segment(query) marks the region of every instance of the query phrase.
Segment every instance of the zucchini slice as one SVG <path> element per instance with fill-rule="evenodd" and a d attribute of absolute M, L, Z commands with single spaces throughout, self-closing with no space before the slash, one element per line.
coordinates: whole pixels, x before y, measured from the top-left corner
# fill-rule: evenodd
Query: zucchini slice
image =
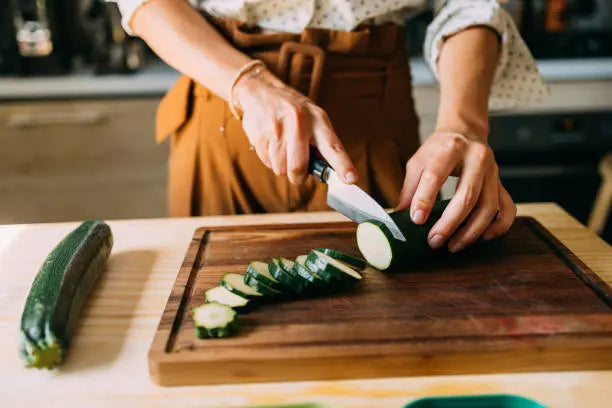
<path fill-rule="evenodd" d="M 284 287 L 278 280 L 271 275 L 268 269 L 268 264 L 260 261 L 253 261 L 248 265 L 246 273 L 247 276 L 250 275 L 257 279 L 257 280 L 278 291 L 282 291 Z"/>
<path fill-rule="evenodd" d="M 254 288 L 246 284 L 244 281 L 245 276 L 241 274 L 235 273 L 225 273 L 220 281 L 220 285 L 224 287 L 231 292 L 235 294 L 244 298 L 250 299 L 259 297 L 264 296 Z"/>
<path fill-rule="evenodd" d="M 44 368 L 52 368 L 62 361 L 70 339 L 77 325 L 79 317 L 91 291 L 104 269 L 113 244 L 112 232 L 107 224 L 101 221 L 86 221 L 66 236 L 46 258 L 33 282 L 23 310 L 20 329 L 20 354 L 27 367 Z"/>
<path fill-rule="evenodd" d="M 288 273 L 281 267 L 279 258 L 273 258 L 271 262 L 268 265 L 268 269 L 271 275 L 276 279 L 288 289 L 298 294 L 301 293 L 304 288 L 304 281 L 298 277 L 294 277 L 293 275 Z"/>
<path fill-rule="evenodd" d="M 316 270 L 316 274 L 330 283 L 334 280 L 345 283 L 353 283 L 362 279 L 361 275 L 351 267 L 336 259 L 324 253 L 317 250 L 313 250 L 309 254 L 306 260 L 306 266 L 312 270 Z"/>
<path fill-rule="evenodd" d="M 205 291 L 205 297 L 207 302 L 216 302 L 221 304 L 226 305 L 234 309 L 239 312 L 246 311 L 249 304 L 249 300 L 229 291 L 229 290 L 222 286 L 218 286 L 216 287 Z"/>
<path fill-rule="evenodd" d="M 234 333 L 237 325 L 237 313 L 229 306 L 215 302 L 206 303 L 193 309 L 193 318 L 196 329 L 196 334 L 198 338 L 212 338 L 229 337 Z"/>
<path fill-rule="evenodd" d="M 294 263 L 294 270 L 296 274 L 306 281 L 314 290 L 321 289 L 328 289 L 328 285 L 326 281 L 321 278 L 314 272 L 309 269 L 305 264 L 307 255 L 299 255 Z"/>
<path fill-rule="evenodd" d="M 363 259 L 347 254 L 337 250 L 326 248 L 318 248 L 317 251 L 321 252 L 328 255 L 337 260 L 342 262 L 342 263 L 346 264 L 359 271 L 363 270 L 367 266 L 367 262 Z"/>
<path fill-rule="evenodd" d="M 406 242 L 395 239 L 384 223 L 373 220 L 360 223 L 356 234 L 358 247 L 367 262 L 379 270 L 384 270 L 398 266 L 408 265 L 411 261 L 429 256 L 437 251 L 431 248 L 428 243 L 427 237 L 430 229 L 440 218 L 450 199 L 435 202 L 427 222 L 422 225 L 417 225 L 412 222 L 409 210 L 398 211 L 390 214 L 406 238 Z"/>
<path fill-rule="evenodd" d="M 250 274 L 244 275 L 244 283 L 254 289 L 265 297 L 271 297 L 271 298 L 283 296 L 283 292 L 277 290 L 272 288 L 258 279 L 258 278 Z"/>

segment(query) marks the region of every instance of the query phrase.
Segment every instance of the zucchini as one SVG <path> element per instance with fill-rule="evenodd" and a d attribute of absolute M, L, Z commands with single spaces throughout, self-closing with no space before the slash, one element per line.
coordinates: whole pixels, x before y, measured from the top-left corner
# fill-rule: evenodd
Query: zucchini
<path fill-rule="evenodd" d="M 86 221 L 66 236 L 52 251 L 45 260 L 33 282 L 23 310 L 20 328 L 20 354 L 27 367 L 44 368 L 52 368 L 62 362 L 82 310 L 92 289 L 103 271 L 111 250 L 113 242 L 112 232 L 107 224 L 101 221 Z"/>
<path fill-rule="evenodd" d="M 295 266 L 295 262 L 289 259 L 281 257 L 279 261 L 280 266 L 284 271 L 293 276 L 295 280 L 301 282 L 302 288 L 301 294 L 307 294 L 313 290 L 313 284 L 309 281 L 305 279 L 297 273 Z"/>
<path fill-rule="evenodd" d="M 196 326 L 196 334 L 198 338 L 218 338 L 231 336 L 235 331 L 237 327 L 237 313 L 229 306 L 215 302 L 210 302 L 194 308 L 192 313 L 195 326 Z"/>
<path fill-rule="evenodd" d="M 216 287 L 205 291 L 205 298 L 207 302 L 216 302 L 230 307 L 239 312 L 246 312 L 249 305 L 249 300 L 229 291 L 229 290 L 222 286 L 218 286 Z"/>
<path fill-rule="evenodd" d="M 304 280 L 292 274 L 287 273 L 284 268 L 280 264 L 280 260 L 277 258 L 273 258 L 271 262 L 268 265 L 268 269 L 271 275 L 276 279 L 288 289 L 298 294 L 302 292 L 305 285 Z"/>
<path fill-rule="evenodd" d="M 258 279 L 257 277 L 250 274 L 246 274 L 244 278 L 244 283 L 254 289 L 260 293 L 265 297 L 283 297 L 283 292 L 277 290 L 270 287 Z"/>
<path fill-rule="evenodd" d="M 305 265 L 311 270 L 315 270 L 317 275 L 328 282 L 333 283 L 336 281 L 345 284 L 352 284 L 362 279 L 361 275 L 351 267 L 332 257 L 331 256 L 317 250 L 312 250 L 307 257 Z"/>
<path fill-rule="evenodd" d="M 326 248 L 318 248 L 317 251 L 324 253 L 341 262 L 348 265 L 353 268 L 359 271 L 363 270 L 367 266 L 367 262 L 363 259 L 347 254 L 337 250 Z"/>
<path fill-rule="evenodd" d="M 425 224 L 417 225 L 412 222 L 409 209 L 395 212 L 390 214 L 393 219 L 402 232 L 406 240 L 405 242 L 395 239 L 384 224 L 376 220 L 366 221 L 359 224 L 357 230 L 357 243 L 360 251 L 368 263 L 380 270 L 384 270 L 398 266 L 406 265 L 415 260 L 429 256 L 437 251 L 430 247 L 427 239 L 430 229 L 439 219 L 450 200 L 443 200 L 435 203 Z"/>
<path fill-rule="evenodd" d="M 263 295 L 252 287 L 246 284 L 244 281 L 245 276 L 241 274 L 235 273 L 225 273 L 220 281 L 220 285 L 224 287 L 231 292 L 235 294 L 244 298 L 250 299 L 260 297 Z"/>
<path fill-rule="evenodd" d="M 268 269 L 268 264 L 260 261 L 254 261 L 249 264 L 247 268 L 246 275 L 250 275 L 252 276 L 269 287 L 278 291 L 283 291 L 284 287 L 278 280 L 271 275 Z"/>
<path fill-rule="evenodd" d="M 328 289 L 328 284 L 314 272 L 309 269 L 305 264 L 307 255 L 301 255 L 296 258 L 294 265 L 294 269 L 295 273 L 307 282 L 313 290 L 324 290 Z"/>

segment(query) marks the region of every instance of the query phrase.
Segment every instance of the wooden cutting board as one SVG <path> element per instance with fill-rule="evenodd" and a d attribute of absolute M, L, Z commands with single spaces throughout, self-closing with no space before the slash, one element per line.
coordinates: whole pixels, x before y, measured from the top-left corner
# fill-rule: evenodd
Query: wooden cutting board
<path fill-rule="evenodd" d="M 416 263 L 404 269 L 384 273 L 371 269 L 366 270 L 363 281 L 352 291 L 332 296 L 262 304 L 249 314 L 241 315 L 241 330 L 237 336 L 226 339 L 197 340 L 191 316 L 192 308 L 204 303 L 204 290 L 218 285 L 224 272 L 244 272 L 249 261 L 281 256 L 292 258 L 317 247 L 330 247 L 357 255 L 354 224 L 346 223 L 209 228 L 197 229 L 169 298 L 149 353 L 149 367 L 152 378 L 161 385 L 173 385 L 308 380 L 439 374 L 598 369 L 612 369 L 612 290 L 533 218 L 519 218 L 505 237 L 455 255 L 443 255 Z"/>

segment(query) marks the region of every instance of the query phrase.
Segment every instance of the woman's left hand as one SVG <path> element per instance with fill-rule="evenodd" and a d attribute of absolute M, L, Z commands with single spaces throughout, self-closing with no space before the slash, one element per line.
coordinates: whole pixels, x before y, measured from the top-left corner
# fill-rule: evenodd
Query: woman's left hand
<path fill-rule="evenodd" d="M 447 242 L 450 252 L 457 252 L 476 241 L 479 237 L 488 240 L 504 234 L 508 231 L 516 216 L 516 207 L 512 199 L 501 183 L 499 176 L 499 170 L 492 151 L 484 140 L 468 137 L 458 133 L 439 131 L 435 131 L 424 143 L 407 163 L 405 180 L 397 209 L 410 208 L 411 218 L 417 224 L 422 224 L 427 220 L 441 187 L 450 175 L 458 175 L 459 179 L 456 192 L 441 217 L 429 231 L 428 242 L 432 248 L 439 248 Z"/>

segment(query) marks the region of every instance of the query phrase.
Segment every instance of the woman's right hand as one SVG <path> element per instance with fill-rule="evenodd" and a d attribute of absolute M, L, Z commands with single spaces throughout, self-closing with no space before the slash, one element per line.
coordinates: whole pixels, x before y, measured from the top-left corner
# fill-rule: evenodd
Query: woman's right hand
<path fill-rule="evenodd" d="M 350 184 L 357 182 L 357 171 L 336 134 L 325 111 L 316 105 L 310 99 L 284 83 L 263 67 L 256 67 L 241 77 L 234 87 L 234 95 L 243 112 L 243 128 L 249 140 L 262 162 L 277 175 L 287 175 L 292 184 L 301 184 L 308 175 L 308 169 L 310 146 L 315 146 L 344 182 Z"/>

